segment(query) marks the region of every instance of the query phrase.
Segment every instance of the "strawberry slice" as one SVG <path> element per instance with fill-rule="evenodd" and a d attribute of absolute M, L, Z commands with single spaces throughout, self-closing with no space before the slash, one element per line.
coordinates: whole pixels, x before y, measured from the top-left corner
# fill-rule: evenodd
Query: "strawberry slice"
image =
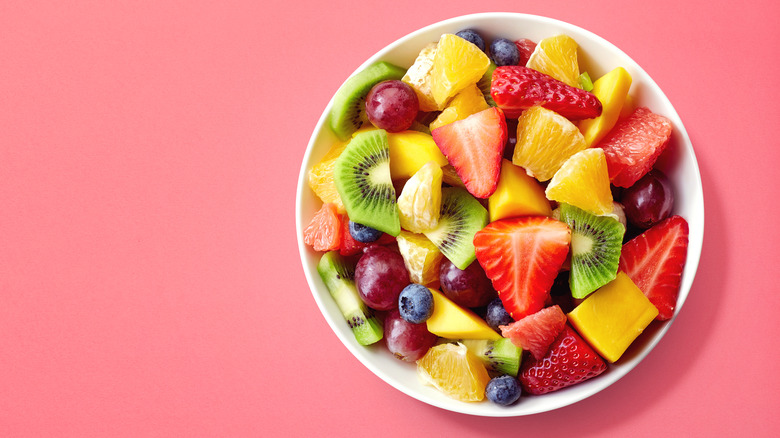
<path fill-rule="evenodd" d="M 455 170 L 469 192 L 477 198 L 488 198 L 496 189 L 500 172 L 501 161 L 504 147 L 507 140 L 507 133 L 506 120 L 502 111 L 498 108 L 493 107 L 471 115 L 464 119 L 453 122 L 435 129 L 431 132 L 433 139 Z"/>
<path fill-rule="evenodd" d="M 496 103 L 505 113 L 508 118 L 518 118 L 523 110 L 538 105 L 556 112 L 572 121 L 597 117 L 602 113 L 602 105 L 598 98 L 591 93 L 575 87 L 570 86 L 548 75 L 523 66 L 500 66 L 494 71 L 492 77 L 491 96 Z"/>
<path fill-rule="evenodd" d="M 569 251 L 571 232 L 566 224 L 545 216 L 524 216 L 494 221 L 475 234 L 474 241 L 477 259 L 496 289 L 506 310 L 516 321 L 542 309 L 549 298 L 552 285 Z"/>
<path fill-rule="evenodd" d="M 667 320 L 673 316 L 677 301 L 683 268 L 687 257 L 688 236 L 689 230 L 687 221 L 679 216 L 672 216 L 657 224 L 640 235 L 623 245 L 619 265 L 619 269 L 625 272 L 637 286 L 659 310 L 656 320 Z"/>
<path fill-rule="evenodd" d="M 317 251 L 325 251 L 338 250 L 341 245 L 343 235 L 342 230 L 341 216 L 338 212 L 336 204 L 332 203 L 325 203 L 315 214 L 311 221 L 303 232 L 304 236 L 304 243 L 311 246 Z"/>
<path fill-rule="evenodd" d="M 524 392 L 538 395 L 561 389 L 581 382 L 597 376 L 606 370 L 607 366 L 604 361 L 567 323 L 554 341 L 545 356 L 539 360 L 533 357 L 523 362 L 521 371 L 518 377 Z"/>
<path fill-rule="evenodd" d="M 540 360 L 544 357 L 552 343 L 563 329 L 566 324 L 567 318 L 560 307 L 557 304 L 543 309 L 531 315 L 525 317 L 508 325 L 504 325 L 500 326 L 502 336 L 511 340 L 514 345 L 523 349 L 530 351 L 534 358 Z"/>

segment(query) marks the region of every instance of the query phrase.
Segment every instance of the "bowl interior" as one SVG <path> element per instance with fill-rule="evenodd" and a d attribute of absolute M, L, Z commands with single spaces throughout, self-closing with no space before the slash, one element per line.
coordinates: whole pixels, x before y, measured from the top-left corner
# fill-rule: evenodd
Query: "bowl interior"
<path fill-rule="evenodd" d="M 704 211 L 701 180 L 692 145 L 680 119 L 670 102 L 651 78 L 628 56 L 603 38 L 573 25 L 544 17 L 513 13 L 485 13 L 458 17 L 434 24 L 414 32 L 385 47 L 357 68 L 355 72 L 378 60 L 385 60 L 409 68 L 424 44 L 437 41 L 442 33 L 454 33 L 465 28 L 475 28 L 489 41 L 500 36 L 511 39 L 528 38 L 534 41 L 563 32 L 575 39 L 580 46 L 579 57 L 581 69 L 595 79 L 619 65 L 623 67 L 632 75 L 631 93 L 637 105 L 644 106 L 669 118 L 675 126 L 670 144 L 655 166 L 666 173 L 675 188 L 675 214 L 683 216 L 689 223 L 690 230 L 687 262 L 684 271 L 676 312 L 680 311 L 690 289 L 698 264 L 702 244 Z M 299 177 L 296 204 L 296 220 L 299 250 L 305 274 L 314 298 L 330 326 L 351 353 L 381 379 L 401 391 L 423 402 L 451 411 L 484 416 L 517 416 L 547 411 L 568 405 L 593 395 L 618 380 L 638 364 L 661 339 L 674 319 L 663 323 L 654 322 L 634 343 L 621 359 L 600 376 L 572 387 L 542 396 L 525 396 L 513 407 L 501 407 L 488 402 L 466 403 L 453 400 L 417 380 L 415 365 L 396 360 L 386 349 L 382 341 L 368 348 L 358 345 L 317 273 L 316 266 L 320 255 L 303 243 L 302 231 L 321 204 L 307 185 L 307 170 L 322 158 L 336 139 L 327 125 L 327 117 L 332 105 L 331 99 L 314 130 L 302 163 Z"/>

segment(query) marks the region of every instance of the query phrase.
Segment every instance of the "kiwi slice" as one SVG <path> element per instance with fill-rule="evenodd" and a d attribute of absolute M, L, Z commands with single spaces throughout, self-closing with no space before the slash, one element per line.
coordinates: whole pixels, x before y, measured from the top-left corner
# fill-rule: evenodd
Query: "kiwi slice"
<path fill-rule="evenodd" d="M 334 180 L 336 188 L 342 200 L 350 220 L 370 227 L 394 236 L 400 234 L 400 223 L 396 203 L 396 193 L 391 178 L 389 159 L 389 149 L 386 131 L 378 129 L 359 133 L 349 142 L 334 164 Z"/>
<path fill-rule="evenodd" d="M 362 345 L 370 345 L 383 338 L 383 328 L 372 312 L 361 300 L 354 281 L 354 265 L 348 262 L 336 251 L 329 251 L 322 256 L 317 267 L 318 272 L 352 331 L 358 343 Z"/>
<path fill-rule="evenodd" d="M 483 362 L 488 370 L 501 375 L 507 374 L 516 377 L 521 363 L 522 349 L 514 345 L 509 338 L 501 338 L 496 340 L 460 340 L 464 345 Z"/>
<path fill-rule="evenodd" d="M 406 71 L 402 68 L 384 61 L 380 61 L 371 65 L 352 76 L 341 86 L 334 96 L 332 109 L 330 115 L 330 126 L 332 130 L 340 140 L 347 141 L 355 131 L 359 129 L 364 122 L 368 120 L 365 111 L 365 99 L 370 90 L 375 84 L 387 80 L 400 80 L 404 75 Z"/>
<path fill-rule="evenodd" d="M 480 89 L 483 94 L 486 101 L 489 106 L 493 107 L 497 106 L 491 95 L 492 75 L 497 66 L 494 62 L 491 61 L 489 67 L 477 83 L 478 88 Z"/>
<path fill-rule="evenodd" d="M 560 220 L 568 224 L 572 232 L 571 243 L 571 267 L 569 281 L 572 296 L 577 299 L 583 298 L 592 292 L 616 278 L 625 228 L 617 219 L 607 216 L 597 216 L 571 205 L 563 203 L 560 206 Z"/>
<path fill-rule="evenodd" d="M 488 224 L 488 213 L 484 206 L 465 189 L 458 187 L 443 187 L 439 222 L 437 227 L 423 233 L 455 266 L 462 270 L 467 268 L 476 258 L 473 240 L 476 233 Z"/>

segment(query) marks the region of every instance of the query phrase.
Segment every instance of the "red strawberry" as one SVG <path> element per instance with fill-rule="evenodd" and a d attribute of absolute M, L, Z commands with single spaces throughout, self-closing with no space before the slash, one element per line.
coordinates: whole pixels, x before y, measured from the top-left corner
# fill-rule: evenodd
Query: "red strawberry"
<path fill-rule="evenodd" d="M 688 235 L 688 223 L 681 216 L 672 216 L 657 224 L 640 235 L 623 245 L 619 266 L 659 310 L 657 320 L 667 320 L 673 316 L 677 300 L 683 268 L 687 257 Z"/>
<path fill-rule="evenodd" d="M 554 111 L 571 120 L 578 120 L 596 117 L 602 113 L 602 104 L 596 96 L 589 92 L 568 85 L 548 75 L 523 66 L 500 66 L 494 71 L 492 78 L 491 95 L 493 99 L 509 118 L 517 118 L 525 109 L 538 105 Z"/>
<path fill-rule="evenodd" d="M 647 108 L 639 107 L 630 116 L 619 121 L 615 126 L 596 146 L 604 150 L 607 161 L 610 180 L 616 187 L 630 187 L 643 176 L 650 171 L 655 162 L 666 146 L 671 135 L 672 127 L 671 121 L 663 116 L 653 113 Z"/>
<path fill-rule="evenodd" d="M 334 203 L 326 203 L 320 208 L 304 231 L 304 243 L 312 246 L 315 251 L 324 251 L 339 250 L 342 239 L 342 227 L 341 218 Z"/>
<path fill-rule="evenodd" d="M 493 107 L 472 115 L 468 117 L 434 129 L 431 134 L 435 142 L 464 183 L 467 190 L 477 198 L 488 198 L 496 189 L 499 177 L 502 156 L 507 137 L 506 121 L 503 113 L 499 108 Z"/>
<path fill-rule="evenodd" d="M 518 49 L 520 54 L 519 59 L 518 65 L 525 65 L 538 44 L 528 39 L 515 40 L 515 44 Z"/>
<path fill-rule="evenodd" d="M 524 392 L 538 395 L 564 388 L 597 376 L 606 370 L 607 366 L 603 359 L 567 324 L 551 345 L 546 355 L 540 361 L 532 357 L 523 362 L 521 371 L 518 377 Z"/>
<path fill-rule="evenodd" d="M 547 352 L 550 346 L 566 324 L 567 318 L 559 306 L 554 306 L 545 308 L 531 315 L 525 317 L 508 325 L 500 326 L 502 336 L 511 340 L 513 344 L 525 350 L 529 350 L 535 359 L 541 360 Z"/>
<path fill-rule="evenodd" d="M 361 253 L 365 247 L 376 244 L 381 245 L 386 245 L 395 241 L 396 238 L 384 232 L 377 241 L 369 243 L 363 243 L 355 240 L 351 235 L 349 231 L 349 219 L 345 214 L 342 218 L 342 241 L 339 250 L 341 256 L 350 256 Z"/>
<path fill-rule="evenodd" d="M 527 216 L 498 220 L 489 224 L 475 235 L 473 242 L 475 246 L 477 259 L 498 293 L 506 310 L 516 321 L 542 309 L 549 298 L 550 290 L 559 271 L 568 254 L 571 237 L 571 231 L 565 223 L 545 216 Z"/>

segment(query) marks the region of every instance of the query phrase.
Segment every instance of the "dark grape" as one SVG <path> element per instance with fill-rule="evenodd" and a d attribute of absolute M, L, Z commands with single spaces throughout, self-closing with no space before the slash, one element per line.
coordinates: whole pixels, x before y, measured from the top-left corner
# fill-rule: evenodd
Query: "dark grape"
<path fill-rule="evenodd" d="M 366 99 L 366 109 L 369 120 L 374 126 L 389 132 L 400 132 L 410 128 L 419 111 L 419 104 L 417 96 L 410 86 L 399 80 L 388 80 L 376 84 L 369 92 Z"/>
<path fill-rule="evenodd" d="M 360 257 L 355 270 L 355 280 L 361 299 L 370 307 L 377 310 L 388 310 L 396 308 L 401 291 L 411 282 L 401 254 L 385 246 L 373 245 L 364 250 L 364 254 Z"/>
<path fill-rule="evenodd" d="M 674 194 L 671 184 L 663 173 L 657 170 L 652 170 L 633 185 L 623 191 L 621 199 L 628 222 L 641 229 L 646 229 L 651 227 L 669 216 L 672 211 L 674 203 Z"/>
<path fill-rule="evenodd" d="M 441 265 L 440 272 L 440 285 L 443 293 L 454 302 L 463 307 L 479 307 L 484 306 L 497 296 L 497 294 L 481 266 L 476 262 L 471 263 L 465 270 L 461 270 L 447 259 L 444 259 Z"/>
<path fill-rule="evenodd" d="M 413 362 L 425 355 L 429 348 L 433 346 L 437 340 L 437 336 L 429 332 L 425 323 L 417 324 L 408 322 L 401 317 L 399 312 L 396 308 L 386 316 L 384 323 L 384 336 L 388 349 L 396 357 L 404 361 Z"/>

